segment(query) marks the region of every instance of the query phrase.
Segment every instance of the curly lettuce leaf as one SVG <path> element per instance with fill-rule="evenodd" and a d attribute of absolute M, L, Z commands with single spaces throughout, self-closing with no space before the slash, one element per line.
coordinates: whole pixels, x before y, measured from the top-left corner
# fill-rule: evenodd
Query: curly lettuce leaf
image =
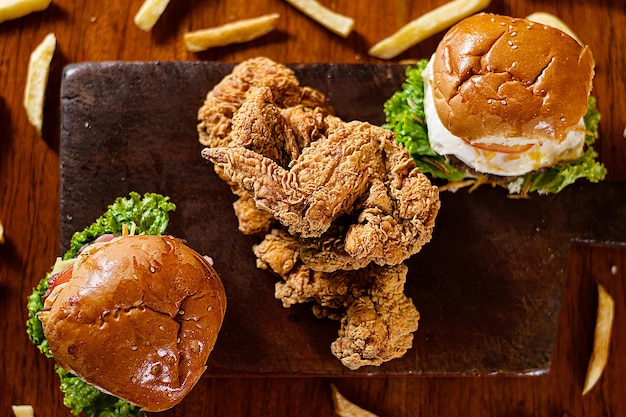
<path fill-rule="evenodd" d="M 457 169 L 451 165 L 446 157 L 436 154 L 430 145 L 424 110 L 424 83 L 421 75 L 429 61 L 423 59 L 414 66 L 407 67 L 406 78 L 401 90 L 395 93 L 384 105 L 386 120 L 385 127 L 393 131 L 398 142 L 403 144 L 422 172 L 449 183 L 458 182 L 471 177 L 465 172 Z M 580 159 L 564 164 L 558 164 L 550 168 L 533 172 L 509 180 L 507 184 L 510 193 L 525 195 L 533 191 L 540 194 L 557 193 L 581 178 L 595 183 L 605 179 L 607 169 L 598 160 L 598 155 L 592 146 L 598 137 L 598 128 L 600 117 L 594 97 L 589 97 L 588 110 L 584 118 L 587 131 L 585 153 Z"/>
<path fill-rule="evenodd" d="M 146 413 L 142 411 L 137 407 L 119 398 L 104 393 L 93 386 L 81 380 L 59 366 L 54 367 L 61 380 L 61 390 L 64 394 L 64 405 L 70 409 L 73 415 L 77 416 L 94 417 L 145 417 Z"/>
<path fill-rule="evenodd" d="M 160 235 L 164 233 L 169 222 L 169 212 L 175 210 L 176 206 L 167 197 L 154 193 L 147 193 L 142 196 L 135 192 L 131 192 L 128 197 L 117 198 L 107 209 L 105 213 L 83 231 L 77 232 L 72 236 L 69 250 L 64 254 L 63 259 L 71 259 L 75 257 L 82 246 L 91 242 L 101 235 L 109 233 L 121 234 L 124 225 L 135 223 L 137 233 L 144 233 L 150 235 Z M 145 412 L 123 400 L 102 392 L 96 388 L 56 365 L 56 369 L 61 381 L 61 389 L 64 394 L 64 403 L 75 416 L 83 415 L 87 417 L 145 417 Z M 53 358 L 43 331 L 43 326 L 37 315 L 44 307 L 43 297 L 49 287 L 50 271 L 40 281 L 27 300 L 28 318 L 26 325 L 29 338 L 42 354 L 49 358 Z"/>
<path fill-rule="evenodd" d="M 49 271 L 33 290 L 33 292 L 27 299 L 28 318 L 26 323 L 28 336 L 31 341 L 43 355 L 49 358 L 53 358 L 52 354 L 49 349 L 48 342 L 44 336 L 42 323 L 37 316 L 37 313 L 43 309 L 43 297 L 49 287 L 48 282 L 51 274 Z"/>
<path fill-rule="evenodd" d="M 96 238 L 104 234 L 110 233 L 121 234 L 123 225 L 136 224 L 136 234 L 144 233 L 151 235 L 159 235 L 164 232 L 169 221 L 169 212 L 176 208 L 175 204 L 169 201 L 169 197 L 154 193 L 147 193 L 142 196 L 135 192 L 130 192 L 127 198 L 121 197 L 117 198 L 114 203 L 109 206 L 107 211 L 92 224 L 81 232 L 77 232 L 72 236 L 69 249 L 63 258 L 68 259 L 75 257 L 79 250 L 84 244 L 92 242 Z"/>

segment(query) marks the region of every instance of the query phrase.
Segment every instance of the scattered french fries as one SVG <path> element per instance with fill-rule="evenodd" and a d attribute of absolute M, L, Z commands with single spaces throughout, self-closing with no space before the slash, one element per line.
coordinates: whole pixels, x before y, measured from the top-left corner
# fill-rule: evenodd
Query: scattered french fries
<path fill-rule="evenodd" d="M 16 19 L 27 15 L 34 12 L 45 10 L 50 4 L 52 0 L 0 0 L 0 23 L 6 21 Z"/>
<path fill-rule="evenodd" d="M 430 11 L 405 25 L 392 35 L 375 44 L 368 52 L 371 56 L 383 59 L 391 59 L 402 53 L 411 47 L 428 38 L 440 32 L 449 28 L 461 20 L 484 9 L 489 5 L 491 0 L 454 0 Z"/>
<path fill-rule="evenodd" d="M 574 32 L 566 23 L 556 16 L 552 14 L 545 12 L 534 12 L 526 17 L 528 20 L 558 29 L 567 34 L 577 41 L 579 44 L 583 45 L 582 41 L 578 37 Z"/>
<path fill-rule="evenodd" d="M 585 395 L 596 385 L 602 375 L 608 361 L 610 343 L 614 318 L 614 300 L 602 285 L 598 284 L 598 301 L 596 325 L 595 325 L 593 346 L 588 365 L 582 394 Z"/>
<path fill-rule="evenodd" d="M 142 30 L 149 32 L 154 26 L 164 12 L 170 1 L 171 0 L 144 0 L 144 1 L 135 15 L 134 20 L 135 25 Z"/>
<path fill-rule="evenodd" d="M 360 407 L 346 399 L 338 390 L 334 384 L 331 384 L 331 393 L 334 406 L 334 410 L 336 415 L 340 417 L 377 417 L 377 415 L 371 412 Z"/>
<path fill-rule="evenodd" d="M 34 417 L 34 410 L 32 406 L 30 405 L 12 405 L 12 410 L 15 417 Z"/>
<path fill-rule="evenodd" d="M 285 0 L 291 5 L 307 16 L 331 31 L 345 38 L 349 36 L 353 29 L 354 25 L 354 20 L 351 18 L 337 13 L 329 9 L 315 0 Z"/>
<path fill-rule="evenodd" d="M 184 35 L 184 39 L 186 47 L 190 52 L 200 52 L 214 47 L 223 46 L 235 43 L 241 43 L 250 41 L 260 37 L 274 30 L 280 15 L 276 13 L 273 13 L 254 18 L 238 20 L 234 22 L 211 28 L 189 32 Z"/>
<path fill-rule="evenodd" d="M 44 102 L 51 62 L 56 48 L 56 37 L 53 33 L 49 33 L 44 39 L 31 53 L 28 68 L 26 85 L 24 95 L 24 105 L 29 122 L 36 128 L 38 133 L 41 135 L 43 122 L 43 112 Z"/>

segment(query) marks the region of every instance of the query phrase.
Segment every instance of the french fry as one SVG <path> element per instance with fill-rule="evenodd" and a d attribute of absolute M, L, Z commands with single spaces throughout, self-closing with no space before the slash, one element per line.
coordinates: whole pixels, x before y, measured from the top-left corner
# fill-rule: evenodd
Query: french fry
<path fill-rule="evenodd" d="M 556 16 L 552 14 L 545 12 L 534 12 L 526 17 L 526 19 L 538 23 L 558 29 L 567 34 L 576 40 L 579 44 L 583 45 L 582 41 L 578 37 L 574 32 L 566 23 Z"/>
<path fill-rule="evenodd" d="M 223 46 L 235 43 L 241 43 L 253 40 L 266 34 L 275 29 L 280 15 L 275 13 L 249 19 L 244 19 L 212 28 L 204 29 L 186 33 L 184 37 L 186 48 L 191 52 L 197 52 L 206 50 L 213 47 Z"/>
<path fill-rule="evenodd" d="M 53 33 L 49 33 L 44 39 L 31 53 L 27 73 L 27 77 L 24 95 L 24 105 L 29 122 L 36 128 L 38 133 L 41 135 L 43 122 L 43 112 L 44 102 L 51 62 L 53 56 L 56 48 L 56 37 Z"/>
<path fill-rule="evenodd" d="M 329 9 L 315 0 L 285 0 L 291 5 L 307 16 L 331 31 L 345 38 L 349 36 L 353 29 L 354 25 L 354 20 L 351 18 L 337 13 Z"/>
<path fill-rule="evenodd" d="M 0 244 L 4 244 L 5 242 L 4 232 L 4 228 L 2 223 L 0 220 Z"/>
<path fill-rule="evenodd" d="M 45 10 L 50 4 L 52 0 L 2 0 L 0 3 L 0 23 L 6 21 L 16 19 L 37 11 Z"/>
<path fill-rule="evenodd" d="M 376 43 L 368 52 L 371 56 L 383 59 L 391 59 L 424 40 L 440 32 L 449 28 L 461 20 L 485 8 L 489 5 L 491 0 L 454 0 L 430 11 L 405 25 L 392 35 Z"/>
<path fill-rule="evenodd" d="M 595 325 L 593 346 L 587 369 L 582 395 L 586 395 L 596 384 L 602 375 L 608 361 L 610 343 L 612 332 L 612 328 L 614 317 L 614 300 L 602 285 L 598 284 L 598 301 L 596 325 Z"/>
<path fill-rule="evenodd" d="M 30 405 L 12 405 L 12 410 L 15 417 L 34 417 L 34 410 L 32 406 Z"/>
<path fill-rule="evenodd" d="M 377 415 L 371 412 L 360 407 L 346 399 L 338 390 L 334 384 L 331 384 L 331 391 L 335 414 L 340 417 L 377 417 Z"/>
<path fill-rule="evenodd" d="M 145 0 L 140 7 L 134 17 L 134 22 L 137 27 L 147 32 L 151 30 L 164 12 L 170 1 L 171 0 Z"/>

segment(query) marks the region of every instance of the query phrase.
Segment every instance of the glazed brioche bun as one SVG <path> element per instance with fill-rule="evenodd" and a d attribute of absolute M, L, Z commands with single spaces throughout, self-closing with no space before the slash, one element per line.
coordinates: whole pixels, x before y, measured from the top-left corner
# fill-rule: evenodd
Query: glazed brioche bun
<path fill-rule="evenodd" d="M 213 348 L 225 314 L 226 296 L 221 280 L 209 261 L 172 236 L 123 236 L 101 245 L 93 245 L 81 254 L 74 265 L 71 280 L 50 294 L 50 308 L 41 315 L 45 335 L 55 359 L 60 366 L 103 391 L 123 399 L 148 411 L 163 411 L 179 403 L 193 387 L 206 369 L 206 362 Z"/>
<path fill-rule="evenodd" d="M 444 126 L 454 135 L 471 143 L 496 144 L 508 146 L 525 145 L 539 141 L 562 142 L 571 130 L 580 129 L 579 123 L 586 111 L 594 73 L 594 62 L 591 50 L 560 30 L 524 19 L 481 13 L 463 20 L 450 29 L 439 44 L 432 59 L 432 87 L 436 110 Z"/>

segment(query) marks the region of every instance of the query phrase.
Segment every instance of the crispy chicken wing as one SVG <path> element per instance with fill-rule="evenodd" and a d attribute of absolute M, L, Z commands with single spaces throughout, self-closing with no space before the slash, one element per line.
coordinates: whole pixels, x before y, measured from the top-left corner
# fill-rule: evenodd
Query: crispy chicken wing
<path fill-rule="evenodd" d="M 357 203 L 345 232 L 328 234 L 319 239 L 306 239 L 299 254 L 304 263 L 314 269 L 328 272 L 338 269 L 357 269 L 365 266 L 371 262 L 381 265 L 391 265 L 400 263 L 420 250 L 431 238 L 440 204 L 437 190 L 423 174 L 416 169 L 414 163 L 408 156 L 405 151 L 393 142 L 386 141 L 381 144 L 382 162 L 384 167 L 380 173 L 371 178 L 368 189 Z"/>
<path fill-rule="evenodd" d="M 243 147 L 205 148 L 201 154 L 220 168 L 229 180 L 246 190 L 253 196 L 258 207 L 267 211 L 288 228 L 291 233 L 306 237 L 320 237 L 340 215 L 351 212 L 357 199 L 367 191 L 371 174 L 382 170 L 378 149 L 380 145 L 376 133 L 392 133 L 365 123 L 355 122 L 351 125 L 343 123 L 337 131 L 331 131 L 328 136 L 311 143 L 290 165 L 288 169 L 282 167 L 272 159 Z M 371 132 L 378 129 L 382 132 Z"/>

